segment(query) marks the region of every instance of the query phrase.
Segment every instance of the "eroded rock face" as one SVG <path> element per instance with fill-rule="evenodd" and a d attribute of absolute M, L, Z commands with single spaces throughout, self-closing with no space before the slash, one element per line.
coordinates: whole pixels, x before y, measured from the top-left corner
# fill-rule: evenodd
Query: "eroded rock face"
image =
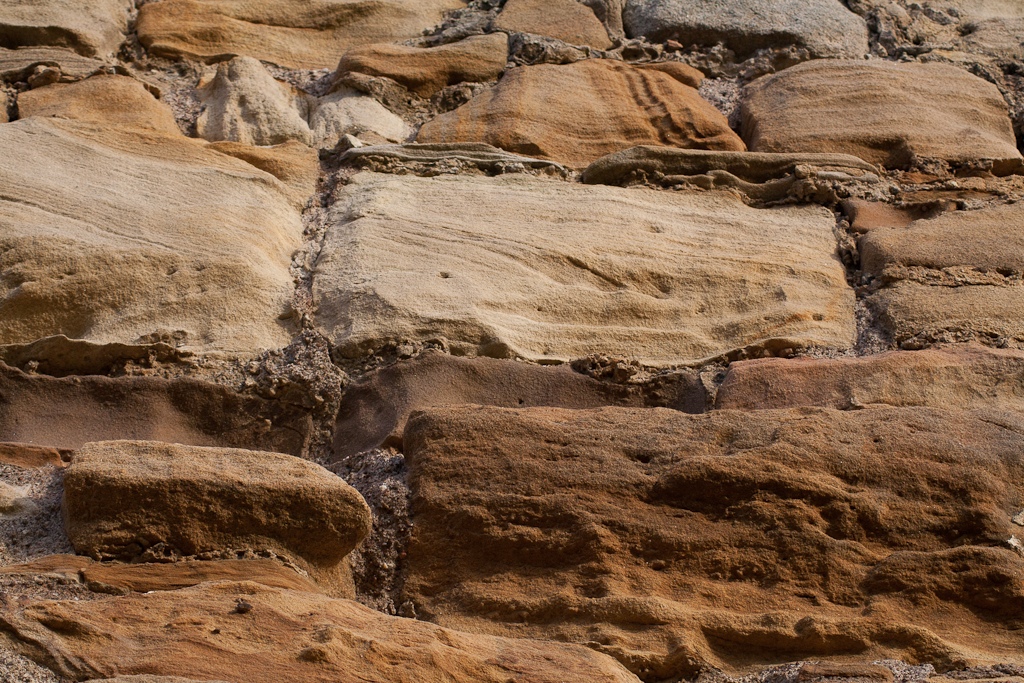
<path fill-rule="evenodd" d="M 811 406 L 851 409 L 880 405 L 973 409 L 982 408 L 1024 410 L 1024 353 L 1018 351 L 970 347 L 956 350 L 899 351 L 862 358 L 830 359 L 759 359 L 731 364 L 716 398 L 716 407 L 724 409 L 760 409 Z"/>
<path fill-rule="evenodd" d="M 274 683 L 298 678 L 311 683 L 329 683 L 355 679 L 409 683 L 464 681 L 506 683 L 513 677 L 538 683 L 636 683 L 637 679 L 609 657 L 580 646 L 466 634 L 411 620 L 385 616 L 353 601 L 331 599 L 317 594 L 270 588 L 249 582 L 210 583 L 179 591 L 126 596 L 87 604 L 72 602 L 39 602 L 24 608 L 0 610 L 0 621 L 31 656 L 46 660 L 60 674 L 81 680 L 117 674 L 182 675 L 204 680 L 221 679 Z"/>
<path fill-rule="evenodd" d="M 594 353 L 622 354 L 651 365 L 690 364 L 748 347 L 849 346 L 853 340 L 853 296 L 835 254 L 834 217 L 818 206 L 755 210 L 731 196 L 573 185 L 526 176 L 423 178 L 364 173 L 355 176 L 332 209 L 330 227 L 313 278 L 317 323 L 331 335 L 341 355 L 357 357 L 392 341 L 442 341 L 461 354 L 564 361 Z"/>
<path fill-rule="evenodd" d="M 145 5 L 140 9 L 137 26 L 139 40 L 151 52 L 159 55 L 217 61 L 225 56 L 244 55 L 288 67 L 312 69 L 334 67 L 340 53 L 351 47 L 383 42 L 398 42 L 415 37 L 441 21 L 444 12 L 464 6 L 463 0 L 314 0 L 297 5 L 287 0 L 260 0 L 254 3 L 235 0 L 167 0 Z"/>
<path fill-rule="evenodd" d="M 293 284 L 288 269 L 293 251 L 301 244 L 302 225 L 288 188 L 272 175 L 238 159 L 204 148 L 204 144 L 181 136 L 170 110 L 155 100 L 136 80 L 118 76 L 100 76 L 70 85 L 56 84 L 25 93 L 20 99 L 21 120 L 0 127 L 0 183 L 5 189 L 0 205 L 0 344 L 19 344 L 58 334 L 101 343 L 165 342 L 192 349 L 241 351 L 286 346 L 294 328 L 289 318 Z"/>
<path fill-rule="evenodd" d="M 814 658 L 866 660 L 887 657 L 958 667 L 969 661 L 1016 661 L 1023 646 L 1020 629 L 1024 560 L 1007 542 L 1019 527 L 1010 521 L 1022 503 L 1024 420 L 1008 412 L 972 413 L 919 408 L 840 411 L 817 409 L 748 412 L 718 411 L 696 417 L 658 409 L 573 410 L 466 407 L 435 408 L 410 419 L 405 432 L 406 460 L 410 469 L 412 534 L 404 596 L 414 602 L 417 616 L 450 627 L 486 633 L 584 642 L 617 658 L 646 681 L 693 675 L 707 664 L 737 672 L 773 661 Z"/>
<path fill-rule="evenodd" d="M 248 57 L 238 57 L 218 66 L 216 76 L 199 88 L 199 96 L 204 108 L 197 121 L 197 131 L 200 136 L 210 141 L 233 141 L 251 145 L 273 145 L 292 140 L 312 144 L 312 136 L 307 123 L 314 99 L 294 87 L 274 79 L 258 60 Z"/>
<path fill-rule="evenodd" d="M 132 7 L 131 0 L 92 0 L 85 2 L 74 0 L 19 0 L 5 3 L 0 7 L 0 45 L 6 48 L 26 46 L 49 46 L 70 48 L 85 56 L 104 56 L 115 52 L 124 39 L 128 24 L 129 11 Z"/>
<path fill-rule="evenodd" d="M 860 57 L 868 53 L 868 31 L 864 20 L 847 9 L 841 0 L 700 0 L 626 0 L 622 22 L 629 37 L 644 36 L 653 41 L 675 40 L 684 45 L 693 44 L 711 46 L 721 42 L 743 59 L 762 48 L 798 46 L 807 49 L 813 57 Z"/>
<path fill-rule="evenodd" d="M 741 108 L 743 137 L 752 151 L 784 153 L 805 152 L 849 154 L 888 168 L 908 168 L 924 160 L 938 160 L 955 165 L 981 166 L 999 174 L 1011 173 L 1022 166 L 1005 100 L 995 86 L 959 68 L 946 64 L 895 63 L 879 61 L 819 60 L 805 63 L 757 80 L 744 90 Z"/>
<path fill-rule="evenodd" d="M 602 50 L 610 48 L 612 43 L 604 26 L 591 9 L 576 0 L 508 0 L 494 23 L 494 28 L 514 32 L 522 32 L 552 37 L 570 44 L 587 46 Z"/>
<path fill-rule="evenodd" d="M 65 472 L 63 510 L 67 533 L 77 553 L 98 557 L 131 560 L 158 543 L 183 556 L 225 549 L 273 550 L 293 559 L 329 586 L 344 557 L 366 536 L 370 528 L 370 512 L 361 496 L 340 478 L 306 460 L 280 454 L 233 449 L 196 447 L 144 441 L 112 441 L 88 444 L 79 449 Z"/>
<path fill-rule="evenodd" d="M 931 219 L 916 220 L 905 227 L 879 228 L 871 231 L 860 240 L 863 270 L 883 288 L 870 299 L 890 333 L 901 343 L 919 335 L 931 340 L 945 335 L 972 336 L 997 345 L 1024 345 L 1024 241 L 1024 209 L 1014 204 L 991 207 L 975 211 L 950 211 Z"/>
<path fill-rule="evenodd" d="M 195 445 L 246 448 L 303 455 L 312 425 L 308 412 L 300 407 L 257 397 L 239 394 L 226 387 L 187 378 L 171 380 L 143 377 L 112 378 L 99 376 L 55 378 L 42 375 L 30 375 L 0 363 L 0 441 L 31 443 L 58 449 L 76 449 L 89 442 L 124 439 L 162 441 Z"/>
<path fill-rule="evenodd" d="M 532 364 L 481 358 L 465 359 L 434 352 L 375 372 L 358 384 L 347 388 L 342 400 L 335 433 L 334 456 L 340 459 L 379 446 L 400 447 L 404 428 L 409 416 L 419 410 L 450 404 L 475 404 L 511 407 L 552 406 L 570 408 L 591 408 L 609 405 L 668 407 L 694 413 L 703 412 L 706 400 L 705 391 L 695 372 L 680 372 L 654 379 L 645 384 L 621 384 L 601 381 L 576 372 L 567 366 L 541 367 Z"/>
<path fill-rule="evenodd" d="M 465 82 L 487 82 L 498 78 L 505 68 L 508 54 L 508 39 L 503 33 L 473 36 L 458 42 L 430 48 L 419 48 L 401 45 L 379 44 L 353 48 L 342 56 L 335 73 L 339 77 L 352 72 L 393 79 L 421 97 L 428 97 L 447 86 Z"/>
<path fill-rule="evenodd" d="M 633 146 L 646 144 L 685 148 L 721 150 L 744 150 L 743 142 L 731 131 L 725 118 L 696 92 L 690 73 L 682 83 L 678 75 L 661 70 L 666 67 L 639 68 L 610 60 L 591 59 L 568 65 L 541 65 L 515 68 L 506 72 L 497 86 L 473 98 L 470 102 L 423 125 L 416 142 L 483 142 L 516 153 L 558 161 L 568 165 L 582 167 L 603 156 Z"/>

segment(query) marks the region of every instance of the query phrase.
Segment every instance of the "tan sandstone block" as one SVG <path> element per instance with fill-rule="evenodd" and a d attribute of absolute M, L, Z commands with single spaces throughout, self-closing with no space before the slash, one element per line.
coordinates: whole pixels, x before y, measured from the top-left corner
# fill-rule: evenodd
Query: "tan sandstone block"
<path fill-rule="evenodd" d="M 456 353 L 560 362 L 594 353 L 624 355 L 651 365 L 694 363 L 749 347 L 778 348 L 817 345 L 846 348 L 854 341 L 853 296 L 836 256 L 833 214 L 817 206 L 754 210 L 733 196 L 710 193 L 679 193 L 580 185 L 522 175 L 427 178 L 361 173 L 346 186 L 331 212 L 331 226 L 314 273 L 316 320 L 332 337 L 342 355 L 358 357 L 391 341 L 444 339 Z"/>
<path fill-rule="evenodd" d="M 465 6 L 462 0 L 307 0 L 297 4 L 288 0 L 165 0 L 144 5 L 139 12 L 137 27 L 140 42 L 151 52 L 162 56 L 183 57 L 215 62 L 229 56 L 243 55 L 289 67 L 311 69 L 332 68 L 343 51 L 352 47 L 384 42 L 398 42 L 416 37 L 442 20 L 444 12 Z"/>
<path fill-rule="evenodd" d="M 184 348 L 238 352 L 285 346 L 292 338 L 291 299 L 294 287 L 289 268 L 292 254 L 301 244 L 302 227 L 293 190 L 268 173 L 238 159 L 214 151 L 180 133 L 169 109 L 154 99 L 139 82 L 120 76 L 100 76 L 76 83 L 52 85 L 23 94 L 23 119 L 0 127 L 0 183 L 5 189 L 0 205 L 0 344 L 21 344 L 59 334 L 100 343 L 144 343 L 163 341 Z"/>
<path fill-rule="evenodd" d="M 353 72 L 392 79 L 421 96 L 428 97 L 447 86 L 465 82 L 486 82 L 498 78 L 505 69 L 508 53 L 508 38 L 503 34 L 497 33 L 480 36 L 471 36 L 461 41 L 429 48 L 420 48 L 401 45 L 377 44 L 354 48 L 343 54 L 335 72 L 338 77 Z"/>
<path fill-rule="evenodd" d="M 8 607 L 0 610 L 0 621 L 19 648 L 64 676 L 79 680 L 99 678 L 116 671 L 122 676 L 136 674 L 188 676 L 202 681 L 218 679 L 264 683 L 300 680 L 306 683 L 334 683 L 357 680 L 397 683 L 508 683 L 511 679 L 539 683 L 638 683 L 637 679 L 609 657 L 577 645 L 503 638 L 457 632 L 422 622 L 383 615 L 353 601 L 328 598 L 320 594 L 266 587 L 252 582 L 206 583 L 179 591 L 139 594 L 87 602 L 36 602 L 22 609 Z"/>
<path fill-rule="evenodd" d="M 888 168 L 908 168 L 918 159 L 935 159 L 957 164 L 991 164 L 995 174 L 1010 174 L 1022 165 L 1006 103 L 996 86 L 959 68 L 946 64 L 895 63 L 878 60 L 866 61 L 818 60 L 804 63 L 755 81 L 743 91 L 741 107 L 743 137 L 752 151 L 846 153 Z"/>
<path fill-rule="evenodd" d="M 405 428 L 405 458 L 410 470 L 412 532 L 403 597 L 413 603 L 418 618 L 473 632 L 582 642 L 615 657 L 644 680 L 691 679 L 708 666 L 741 675 L 780 661 L 824 659 L 852 662 L 923 657 L 955 667 L 978 661 L 1023 664 L 1024 640 L 1020 627 L 1024 558 L 1009 545 L 1024 488 L 1024 418 L 1010 413 L 897 408 L 845 411 L 806 408 L 766 411 L 717 411 L 695 416 L 661 409 L 558 410 L 450 406 L 419 413 Z"/>
<path fill-rule="evenodd" d="M 271 550 L 292 559 L 328 587 L 338 582 L 342 560 L 370 532 L 371 516 L 362 496 L 340 478 L 312 462 L 286 455 L 237 449 L 209 448 L 143 441 L 112 441 L 87 444 L 78 450 L 65 472 L 62 510 L 67 534 L 76 552 L 98 558 L 132 560 L 158 543 L 183 556 L 221 550 Z"/>
<path fill-rule="evenodd" d="M 133 4 L 130 0 L 14 0 L 0 3 L 0 43 L 7 48 L 25 46 L 43 46 L 68 47 L 85 56 L 105 56 L 115 52 L 125 38 L 124 34 L 127 30 L 129 14 Z"/>
<path fill-rule="evenodd" d="M 709 47 L 721 42 L 743 60 L 759 49 L 796 47 L 808 50 L 813 57 L 860 57 L 868 52 L 868 30 L 863 19 L 846 8 L 841 0 L 625 0 L 623 22 L 628 37 L 644 36 L 653 41 L 675 40 L 686 46 L 695 44 Z"/>
<path fill-rule="evenodd" d="M 759 409 L 816 406 L 844 409 L 881 405 L 974 409 L 979 408 L 1024 410 L 1024 351 L 968 347 L 960 349 L 893 352 L 859 358 L 823 359 L 759 359 L 732 363 L 716 397 L 716 407 L 723 409 Z"/>
<path fill-rule="evenodd" d="M 612 47 L 612 43 L 604 26 L 591 9 L 576 0 L 508 0 L 493 24 L 496 29 L 514 32 L 520 32 L 552 37 L 573 45 L 589 46 L 599 50 L 605 50 Z"/>
<path fill-rule="evenodd" d="M 422 126 L 416 140 L 423 143 L 458 142 L 483 142 L 516 153 L 557 161 L 581 168 L 605 155 L 638 145 L 658 145 L 684 148 L 744 151 L 744 144 L 731 130 L 724 116 L 694 90 L 693 70 L 681 65 L 668 73 L 662 65 L 641 68 L 610 60 L 591 59 L 568 65 L 543 65 L 511 68 L 494 88 L 482 93 L 454 111 L 444 113 Z"/>

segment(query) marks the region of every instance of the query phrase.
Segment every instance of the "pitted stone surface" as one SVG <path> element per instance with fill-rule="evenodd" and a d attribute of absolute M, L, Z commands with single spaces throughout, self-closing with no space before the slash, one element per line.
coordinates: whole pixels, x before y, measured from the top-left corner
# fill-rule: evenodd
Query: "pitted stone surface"
<path fill-rule="evenodd" d="M 815 206 L 757 210 L 728 195 L 585 187 L 525 176 L 422 178 L 365 173 L 355 176 L 333 209 L 329 231 L 314 274 L 315 317 L 346 357 L 367 354 L 391 341 L 441 339 L 462 354 L 564 361 L 593 353 L 625 354 L 650 365 L 693 363 L 748 347 L 850 346 L 853 339 L 853 297 L 837 259 L 833 215 Z"/>

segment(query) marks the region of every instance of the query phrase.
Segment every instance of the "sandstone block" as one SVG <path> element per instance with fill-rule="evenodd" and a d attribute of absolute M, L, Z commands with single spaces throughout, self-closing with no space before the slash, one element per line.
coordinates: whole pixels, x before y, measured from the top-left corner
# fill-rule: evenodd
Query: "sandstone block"
<path fill-rule="evenodd" d="M 393 79 L 421 97 L 429 97 L 447 86 L 465 82 L 486 82 L 498 78 L 505 69 L 508 53 L 508 38 L 503 34 L 495 34 L 469 37 L 461 41 L 430 48 L 418 48 L 401 45 L 379 44 L 353 48 L 342 55 L 336 71 L 337 77 L 352 72 Z"/>
<path fill-rule="evenodd" d="M 441 21 L 445 11 L 463 7 L 463 0 L 313 0 L 297 5 L 289 0 L 260 0 L 253 2 L 238 0 L 168 0 L 158 3 L 148 3 L 140 9 L 137 27 L 140 42 L 154 54 L 219 62 L 226 56 L 245 55 L 287 67 L 308 69 L 333 68 L 341 52 L 360 45 L 397 42 L 413 38 Z"/>
<path fill-rule="evenodd" d="M 115 52 L 122 42 L 128 26 L 129 10 L 133 8 L 131 0 L 92 0 L 85 2 L 74 0 L 19 0 L 0 4 L 0 43 L 6 48 L 25 46 L 50 46 L 70 48 L 84 56 L 104 56 Z"/>
<path fill-rule="evenodd" d="M 589 46 L 599 50 L 605 50 L 612 47 L 612 43 L 604 26 L 591 9 L 576 0 L 508 0 L 494 23 L 494 28 L 511 32 L 523 32 L 556 38 L 572 45 Z"/>
<path fill-rule="evenodd" d="M 43 375 L 30 375 L 0 363 L 0 441 L 17 441 L 58 449 L 76 449 L 89 442 L 112 440 L 156 440 L 201 446 L 220 446 L 281 452 L 298 456 L 304 453 L 311 426 L 308 411 L 296 405 L 238 393 L 229 388 L 189 378 L 125 377 L 114 378 L 98 376 L 54 378 Z M 58 454 L 53 464 L 61 464 Z M 46 457 L 52 462 L 53 453 Z"/>
<path fill-rule="evenodd" d="M 847 347 L 853 340 L 853 296 L 837 258 L 833 216 L 821 207 L 750 208 L 734 197 L 709 193 L 678 193 L 579 185 L 521 175 L 487 178 L 471 176 L 427 178 L 360 173 L 345 187 L 331 213 L 331 225 L 315 270 L 313 287 L 317 322 L 330 334 L 342 355 L 357 357 L 391 341 L 444 339 L 455 353 L 549 361 L 568 360 L 594 353 L 626 356 L 651 365 L 694 363 L 749 347 L 776 349 L 812 345 Z"/>
<path fill-rule="evenodd" d="M 118 76 L 103 76 L 68 85 L 56 84 L 25 93 L 19 104 L 24 118 L 0 128 L 0 183 L 5 188 L 0 210 L 0 344 L 22 344 L 58 334 L 105 344 L 166 342 L 184 348 L 235 352 L 285 346 L 292 337 L 291 302 L 294 287 L 289 269 L 292 254 L 301 244 L 302 227 L 291 190 L 275 177 L 247 163 L 212 150 L 180 133 L 171 113 L 134 80 Z"/>
<path fill-rule="evenodd" d="M 1024 352 L 976 347 L 951 350 L 900 351 L 859 358 L 827 359 L 760 359 L 732 363 L 716 397 L 716 408 L 742 410 L 815 406 L 847 409 L 878 405 L 973 409 L 982 408 L 1024 410 Z"/>
<path fill-rule="evenodd" d="M 637 679 L 609 657 L 577 645 L 461 633 L 413 620 L 385 616 L 353 601 L 331 599 L 322 595 L 267 587 L 252 582 L 217 582 L 178 591 L 131 595 L 90 602 L 36 602 L 23 609 L 4 608 L 0 613 L 0 622 L 29 656 L 43 661 L 60 674 L 80 681 L 110 675 L 170 675 L 262 683 L 301 680 L 307 683 L 335 683 L 346 680 L 403 683 L 507 683 L 510 679 L 538 683 L 638 683 Z M 240 603 L 250 606 L 244 613 L 238 609 Z"/>
<path fill-rule="evenodd" d="M 208 140 L 240 142 L 249 145 L 275 145 L 291 140 L 312 144 L 312 136 L 307 122 L 312 105 L 313 97 L 288 84 L 275 80 L 259 61 L 250 57 L 237 57 L 219 65 L 215 77 L 198 88 L 199 98 L 203 108 L 196 123 L 198 135 Z"/>
<path fill-rule="evenodd" d="M 999 175 L 1012 173 L 1022 165 L 1006 103 L 996 86 L 959 68 L 946 64 L 895 63 L 877 60 L 867 61 L 815 60 L 761 78 L 744 89 L 741 102 L 742 136 L 752 151 L 840 153 L 849 154 L 888 168 L 909 168 L 920 160 L 940 160 L 955 165 L 984 165 Z"/>
<path fill-rule="evenodd" d="M 868 53 L 868 31 L 864 20 L 846 8 L 839 0 L 626 0 L 623 21 L 627 35 L 631 37 L 645 36 L 652 41 L 674 40 L 686 46 L 692 45 L 711 46 L 721 42 L 743 60 L 759 49 L 797 47 L 807 49 L 813 57 L 859 57 Z"/>
<path fill-rule="evenodd" d="M 69 49 L 49 47 L 22 47 L 17 49 L 0 48 L 0 79 L 8 81 L 26 81 L 38 65 L 60 69 L 62 80 L 77 80 L 92 74 L 105 65 L 102 60 L 85 57 Z"/>
<path fill-rule="evenodd" d="M 370 512 L 361 496 L 341 479 L 313 463 L 287 455 L 236 449 L 208 448 L 142 441 L 109 441 L 84 445 L 76 454 L 64 477 L 63 513 L 68 536 L 78 553 L 95 557 L 131 559 L 158 543 L 185 556 L 223 549 L 267 549 L 289 556 L 327 583 L 346 555 L 370 532 Z"/>
<path fill-rule="evenodd" d="M 746 148 L 729 127 L 725 117 L 699 96 L 687 71 L 687 84 L 677 79 L 681 76 L 658 68 L 639 68 L 616 61 L 593 59 L 566 65 L 542 65 L 514 68 L 505 73 L 498 85 L 451 112 L 444 113 L 423 125 L 417 137 L 417 142 L 483 142 L 516 153 L 558 161 L 573 166 L 582 167 L 610 153 L 638 145 L 738 151 Z"/>
<path fill-rule="evenodd" d="M 319 99 L 316 103 L 310 115 L 310 126 L 315 144 L 319 147 L 334 147 L 343 136 L 348 135 L 362 136 L 366 133 L 371 133 L 384 141 L 402 142 L 411 136 L 411 131 L 402 119 L 374 99 L 349 88 L 342 87 Z"/>
<path fill-rule="evenodd" d="M 984 339 L 1024 341 L 1024 287 L 1020 284 L 1024 271 L 1024 209 L 1015 204 L 990 207 L 972 211 L 950 211 L 933 218 L 913 221 L 905 227 L 881 228 L 871 231 L 860 240 L 862 269 L 883 287 L 871 300 L 898 342 L 920 334 L 930 338 L 941 338 L 944 334 L 979 335 Z"/>
<path fill-rule="evenodd" d="M 686 371 L 660 377 L 648 383 L 622 384 L 602 381 L 576 372 L 568 366 L 549 367 L 483 358 L 465 359 L 438 353 L 426 353 L 418 358 L 382 369 L 346 389 L 339 412 L 335 434 L 334 455 L 340 459 L 379 446 L 401 447 L 405 422 L 417 411 L 448 404 L 475 404 L 511 407 L 553 406 L 571 408 L 591 408 L 611 405 L 668 407 L 695 413 L 704 411 L 706 396 L 696 372 Z"/>
<path fill-rule="evenodd" d="M 970 412 L 924 408 L 881 408 L 851 412 L 809 408 L 747 412 L 724 410 L 695 416 L 659 409 L 606 408 L 597 410 L 521 409 L 464 406 L 432 409 L 411 418 L 405 432 L 405 457 L 410 471 L 412 532 L 403 597 L 413 602 L 418 618 L 474 632 L 583 642 L 616 658 L 644 680 L 691 678 L 708 665 L 738 674 L 784 660 L 847 658 L 862 662 L 888 657 L 961 665 L 975 660 L 1021 662 L 1024 558 L 1009 546 L 1022 494 L 1024 418 L 1006 411 Z"/>

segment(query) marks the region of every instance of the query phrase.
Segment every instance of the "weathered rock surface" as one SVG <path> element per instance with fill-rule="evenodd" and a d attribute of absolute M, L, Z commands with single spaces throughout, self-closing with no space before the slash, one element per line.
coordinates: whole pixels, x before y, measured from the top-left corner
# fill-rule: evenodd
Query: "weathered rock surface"
<path fill-rule="evenodd" d="M 601 50 L 610 49 L 612 43 L 604 26 L 591 9 L 576 0 L 508 0 L 494 23 L 494 28 L 512 32 L 522 32 L 552 37 L 570 44 L 588 46 Z"/>
<path fill-rule="evenodd" d="M 999 661 L 1021 664 L 1024 559 L 1008 544 L 1022 500 L 1024 419 L 1009 412 L 970 413 L 922 408 L 884 408 L 865 410 L 718 411 L 695 416 L 657 409 L 510 409 L 469 406 L 434 409 L 412 417 L 405 431 L 406 462 L 410 468 L 412 532 L 403 597 L 413 601 L 418 618 L 476 632 L 582 642 L 614 656 L 647 681 L 693 676 L 707 664 L 739 672 L 774 662 L 805 658 L 863 662 L 884 658 L 929 662 L 940 668 Z"/>
<path fill-rule="evenodd" d="M 1024 210 L 1019 204 L 1011 204 L 970 211 L 949 211 L 934 218 L 914 221 L 905 227 L 881 228 L 870 231 L 860 241 L 862 269 L 885 287 L 873 299 L 891 333 L 901 342 L 914 335 L 923 334 L 930 338 L 944 334 L 976 334 L 989 338 L 1024 341 Z"/>
<path fill-rule="evenodd" d="M 378 44 L 354 48 L 343 54 L 335 72 L 337 77 L 353 72 L 373 76 L 390 78 L 422 97 L 429 97 L 447 86 L 465 82 L 487 82 L 498 78 L 505 68 L 508 55 L 508 39 L 503 33 L 469 37 L 461 41 L 429 48 L 420 48 L 401 45 Z"/>
<path fill-rule="evenodd" d="M 297 88 L 274 79 L 258 60 L 248 57 L 237 57 L 219 65 L 215 76 L 197 89 L 203 108 L 197 120 L 197 131 L 200 136 L 210 141 L 233 141 L 251 145 L 275 145 L 291 140 L 312 144 L 312 136 L 307 123 L 314 99 Z"/>
<path fill-rule="evenodd" d="M 0 442 L 0 463 L 25 468 L 34 468 L 50 466 L 59 467 L 64 467 L 66 463 L 61 450 L 32 444 L 13 442 Z M 69 452 L 66 457 L 70 457 Z"/>
<path fill-rule="evenodd" d="M 339 159 L 365 169 L 384 172 L 409 171 L 418 175 L 435 176 L 440 171 L 449 172 L 454 168 L 465 171 L 497 175 L 512 172 L 540 172 L 548 175 L 568 178 L 569 172 L 565 167 L 555 162 L 513 154 L 483 143 L 439 143 L 431 144 L 410 143 L 401 145 L 387 144 L 358 147 L 347 150 Z"/>
<path fill-rule="evenodd" d="M 250 145 L 228 141 L 223 141 L 210 143 L 207 148 L 241 160 L 275 177 L 283 183 L 293 206 L 298 210 L 302 209 L 316 188 L 320 171 L 319 156 L 317 151 L 298 141 L 292 140 L 287 142 L 269 147 L 255 147 Z"/>
<path fill-rule="evenodd" d="M 132 559 L 158 543 L 185 556 L 225 549 L 270 550 L 291 558 L 328 586 L 345 556 L 367 535 L 371 523 L 369 510 L 360 495 L 340 478 L 309 461 L 281 454 L 233 449 L 196 447 L 145 441 L 111 441 L 83 445 L 65 472 L 63 510 L 67 534 L 78 553 L 105 558 Z"/>
<path fill-rule="evenodd" d="M 742 136 L 752 151 L 785 153 L 806 152 L 850 154 L 886 168 L 908 168 L 923 160 L 938 160 L 957 165 L 981 165 L 999 175 L 1012 173 L 1022 165 L 1006 103 L 996 86 L 954 66 L 943 64 L 896 63 L 879 61 L 820 60 L 807 62 L 755 81 L 744 90 L 741 104 Z"/>
<path fill-rule="evenodd" d="M 378 446 L 401 447 L 404 428 L 409 416 L 417 411 L 449 404 L 476 404 L 509 407 L 552 406 L 570 408 L 592 408 L 610 405 L 667 407 L 694 413 L 703 412 L 707 393 L 695 372 L 683 372 L 660 376 L 643 385 L 606 382 L 575 372 L 569 366 L 549 367 L 483 358 L 465 359 L 434 352 L 377 371 L 357 384 L 347 387 L 341 403 L 335 433 L 334 456 L 341 459 Z"/>
<path fill-rule="evenodd" d="M 0 46 L 7 48 L 26 46 L 54 46 L 70 48 L 85 56 L 102 56 L 115 52 L 124 39 L 124 34 L 127 29 L 129 11 L 132 7 L 132 0 L 92 0 L 85 2 L 74 0 L 19 0 L 0 4 Z"/>
<path fill-rule="evenodd" d="M 260 0 L 253 2 L 238 0 L 166 0 L 156 3 L 148 3 L 140 9 L 137 25 L 139 40 L 151 52 L 157 55 L 219 61 L 228 56 L 245 55 L 287 67 L 313 69 L 334 67 L 340 53 L 351 47 L 384 42 L 398 42 L 413 38 L 441 21 L 444 12 L 464 6 L 462 0 L 313 0 L 296 5 L 288 0 Z"/>
<path fill-rule="evenodd" d="M 873 405 L 916 406 L 969 409 L 986 408 L 1024 411 L 1024 353 L 1017 351 L 969 347 L 953 350 L 899 351 L 861 358 L 825 359 L 759 359 L 732 363 L 716 397 L 716 407 L 724 409 L 759 409 L 816 406 L 844 409 L 854 409 Z"/>
<path fill-rule="evenodd" d="M 95 679 L 96 683 L 226 683 L 223 681 L 208 681 L 200 682 L 193 679 L 188 679 L 175 676 L 162 676 L 140 675 L 138 676 L 118 676 L 113 678 Z"/>
<path fill-rule="evenodd" d="M 813 57 L 860 57 L 868 53 L 868 31 L 864 20 L 847 9 L 839 0 L 626 0 L 622 21 L 629 37 L 645 36 L 652 41 L 676 40 L 685 46 L 692 45 L 712 46 L 720 42 L 744 59 L 759 49 L 795 46 L 807 49 Z"/>
<path fill-rule="evenodd" d="M 85 604 L 73 602 L 38 602 L 23 609 L 0 609 L 0 627 L 16 645 L 32 657 L 46 661 L 59 674 L 80 680 L 119 674 L 170 675 L 260 683 L 300 680 L 310 683 L 336 683 L 340 680 L 359 680 L 377 683 L 439 683 L 443 682 L 506 683 L 512 679 L 541 683 L 636 683 L 636 679 L 611 658 L 576 645 L 465 634 L 412 620 L 388 617 L 352 601 L 332 599 L 317 594 L 270 588 L 248 582 L 218 582 L 178 591 L 126 596 Z M 244 603 L 252 608 L 242 612 L 238 606 Z"/>
<path fill-rule="evenodd" d="M 288 266 L 302 235 L 301 219 L 290 203 L 291 191 L 272 175 L 180 135 L 172 114 L 133 79 L 103 75 L 70 85 L 57 84 L 24 93 L 18 102 L 24 119 L 0 127 L 0 183 L 5 189 L 0 211 L 0 344 L 19 344 L 58 334 L 103 343 L 165 342 L 193 349 L 236 351 L 285 346 L 291 338 L 290 303 L 294 287 Z"/>
<path fill-rule="evenodd" d="M 74 581 L 80 581 L 96 592 L 114 594 L 129 592 L 169 591 L 185 588 L 212 581 L 251 581 L 266 586 L 308 592 L 321 592 L 315 583 L 282 563 L 270 559 L 240 560 L 217 560 L 127 564 L 96 562 L 86 557 L 73 555 L 53 555 L 25 563 L 0 567 L 0 574 L 47 577 L 61 576 Z"/>
<path fill-rule="evenodd" d="M 653 183 L 667 187 L 681 186 L 705 189 L 736 190 L 755 202 L 776 202 L 789 198 L 813 201 L 830 192 L 833 185 L 842 184 L 847 192 L 855 184 L 874 185 L 880 181 L 878 169 L 858 158 L 840 154 L 779 154 L 748 152 L 685 150 L 663 147 L 639 146 L 609 155 L 594 162 L 583 171 L 581 178 L 584 183 L 618 185 L 640 182 Z"/>
<path fill-rule="evenodd" d="M 411 131 L 402 119 L 390 111 L 377 101 L 350 88 L 342 87 L 318 100 L 310 116 L 310 125 L 315 143 L 318 147 L 334 147 L 343 135 L 354 135 L 361 138 L 368 132 L 382 141 L 402 142 L 411 136 Z"/>
<path fill-rule="evenodd" d="M 442 339 L 458 354 L 564 361 L 594 353 L 625 355 L 651 365 L 692 363 L 750 347 L 776 349 L 816 345 L 846 347 L 853 343 L 853 295 L 835 255 L 834 216 L 820 207 L 750 208 L 733 196 L 575 185 L 527 176 L 424 178 L 360 173 L 341 191 L 312 280 L 317 323 L 332 337 L 340 355 L 357 357 L 393 341 Z"/>
<path fill-rule="evenodd" d="M 678 74 L 668 73 L 660 68 L 641 68 L 610 60 L 591 59 L 568 65 L 541 65 L 515 68 L 507 71 L 497 86 L 473 98 L 470 102 L 423 125 L 416 142 L 483 142 L 523 155 L 550 159 L 580 168 L 608 154 L 640 144 L 687 148 L 737 151 L 745 149 L 743 142 L 731 131 L 725 118 L 693 88 L 693 76 L 686 73 L 687 83 L 681 82 Z"/>
<path fill-rule="evenodd" d="M 25 442 L 58 449 L 76 449 L 89 442 L 125 439 L 136 440 L 156 440 L 193 445 L 245 448 L 302 455 L 309 437 L 311 421 L 307 410 L 295 405 L 237 393 L 226 387 L 187 378 L 170 380 L 146 377 L 111 378 L 98 376 L 56 378 L 43 375 L 30 375 L 0 363 L 0 441 Z"/>
<path fill-rule="evenodd" d="M 13 50 L 0 48 L 0 80 L 17 81 L 26 81 L 37 66 L 56 68 L 61 71 L 61 80 L 77 80 L 90 75 L 105 66 L 103 61 L 83 56 L 69 49 L 49 47 L 23 47 Z"/>

